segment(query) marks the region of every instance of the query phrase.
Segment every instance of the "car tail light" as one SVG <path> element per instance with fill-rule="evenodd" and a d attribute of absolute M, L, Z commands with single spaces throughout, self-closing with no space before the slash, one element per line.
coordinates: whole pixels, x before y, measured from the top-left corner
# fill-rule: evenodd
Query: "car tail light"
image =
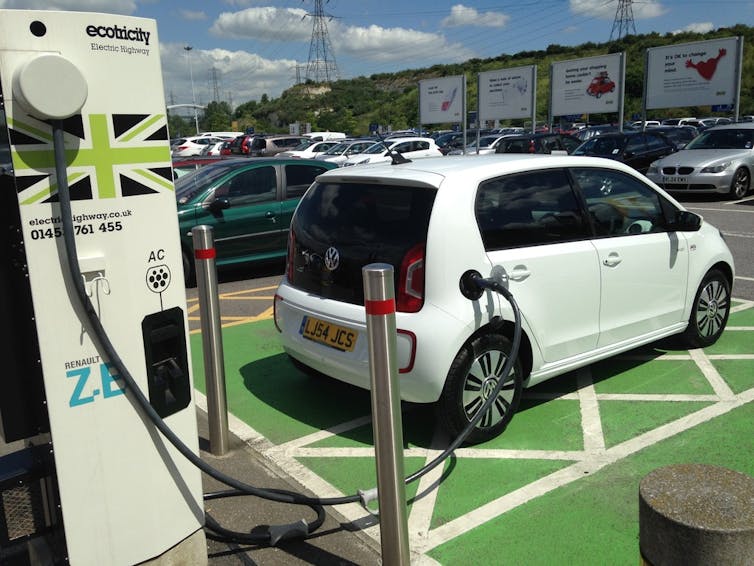
<path fill-rule="evenodd" d="M 186 149 L 190 146 L 184 145 L 177 147 L 177 151 L 181 151 Z"/>
<path fill-rule="evenodd" d="M 406 253 L 401 263 L 396 305 L 397 311 L 410 313 L 417 312 L 422 308 L 424 298 L 425 276 L 424 262 L 425 256 L 425 244 L 422 243 L 415 246 Z"/>

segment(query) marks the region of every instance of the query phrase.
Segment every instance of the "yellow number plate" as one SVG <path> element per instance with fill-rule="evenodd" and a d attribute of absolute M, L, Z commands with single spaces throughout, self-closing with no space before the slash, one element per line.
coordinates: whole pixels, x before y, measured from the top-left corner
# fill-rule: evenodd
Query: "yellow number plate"
<path fill-rule="evenodd" d="M 304 316 L 300 328 L 300 332 L 303 337 L 339 350 L 347 352 L 353 351 L 358 337 L 358 331 L 324 321 L 314 317 Z"/>

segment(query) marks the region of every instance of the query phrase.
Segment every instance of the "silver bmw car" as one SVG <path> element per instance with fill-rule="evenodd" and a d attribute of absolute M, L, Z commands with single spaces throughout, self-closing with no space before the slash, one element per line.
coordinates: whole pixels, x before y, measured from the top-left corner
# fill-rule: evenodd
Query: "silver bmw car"
<path fill-rule="evenodd" d="M 739 123 L 723 126 L 719 126 L 706 130 L 686 145 L 684 149 L 653 162 L 645 175 L 667 191 L 679 191 L 701 193 L 720 193 L 736 199 L 743 198 L 750 191 L 752 174 L 754 170 L 754 123 Z"/>

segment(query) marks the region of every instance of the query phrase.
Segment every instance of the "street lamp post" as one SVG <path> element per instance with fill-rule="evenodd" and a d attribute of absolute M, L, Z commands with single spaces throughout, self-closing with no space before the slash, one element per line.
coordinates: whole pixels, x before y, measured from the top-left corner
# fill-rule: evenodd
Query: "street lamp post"
<path fill-rule="evenodd" d="M 193 77 L 192 65 L 190 55 L 190 51 L 194 48 L 187 44 L 184 48 L 188 62 L 189 66 L 191 84 L 192 96 L 192 102 L 194 106 L 194 119 L 195 123 L 196 135 L 199 135 L 198 118 L 196 107 L 196 101 Z"/>

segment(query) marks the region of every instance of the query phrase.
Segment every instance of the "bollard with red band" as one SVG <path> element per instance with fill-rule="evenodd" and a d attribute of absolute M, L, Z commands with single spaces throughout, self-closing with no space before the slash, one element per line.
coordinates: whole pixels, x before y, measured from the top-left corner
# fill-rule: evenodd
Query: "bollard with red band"
<path fill-rule="evenodd" d="M 210 452 L 217 456 L 223 455 L 228 451 L 229 441 L 226 388 L 225 384 L 224 361 L 216 267 L 215 261 L 216 255 L 212 226 L 200 225 L 192 228 L 197 286 L 200 310 L 203 353 L 206 381 Z"/>
<path fill-rule="evenodd" d="M 409 566 L 410 556 L 404 474 L 402 425 L 396 351 L 397 351 L 393 267 L 387 264 L 375 263 L 362 268 L 368 341 L 373 425 L 377 474 L 380 529 L 382 557 L 383 564 Z"/>

